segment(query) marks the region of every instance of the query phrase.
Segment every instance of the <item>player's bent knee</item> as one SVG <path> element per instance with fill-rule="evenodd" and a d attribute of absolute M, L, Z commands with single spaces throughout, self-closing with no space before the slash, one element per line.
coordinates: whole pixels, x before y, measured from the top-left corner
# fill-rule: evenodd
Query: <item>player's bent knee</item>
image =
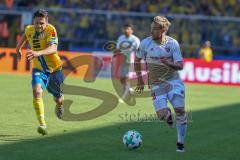
<path fill-rule="evenodd" d="M 178 114 L 183 114 L 181 115 L 185 114 L 185 110 L 184 107 L 178 107 L 174 108 L 174 109 L 177 115 Z"/>
<path fill-rule="evenodd" d="M 182 113 L 176 112 L 176 122 L 180 124 L 186 124 L 187 122 L 187 116 L 185 112 L 180 112 Z"/>
<path fill-rule="evenodd" d="M 33 91 L 34 98 L 38 98 L 42 96 L 42 93 L 43 91 L 41 87 L 35 87 L 34 86 Z"/>
<path fill-rule="evenodd" d="M 55 98 L 55 101 L 58 106 L 64 105 L 63 104 L 63 98 L 59 97 L 61 98 Z"/>
<path fill-rule="evenodd" d="M 161 109 L 157 111 L 156 112 L 159 119 L 160 120 L 165 120 L 168 112 L 167 108 L 163 108 L 165 109 Z"/>

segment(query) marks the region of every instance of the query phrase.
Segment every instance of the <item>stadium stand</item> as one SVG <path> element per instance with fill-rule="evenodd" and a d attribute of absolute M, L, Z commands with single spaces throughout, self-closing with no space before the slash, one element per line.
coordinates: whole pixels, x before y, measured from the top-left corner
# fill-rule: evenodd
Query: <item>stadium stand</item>
<path fill-rule="evenodd" d="M 167 15 L 170 20 L 175 19 L 169 32 L 170 36 L 176 38 L 182 46 L 185 57 L 196 57 L 196 51 L 203 42 L 210 39 L 214 52 L 218 55 L 223 55 L 230 54 L 235 57 L 240 51 L 240 30 L 237 29 L 240 23 L 240 9 L 240 0 L 231 0 L 227 1 L 221 0 L 211 0 L 213 1 L 204 0 L 200 1 L 196 0 L 165 0 L 164 2 L 160 0 L 136 0 L 132 1 L 124 0 L 112 0 L 108 1 L 102 0 L 55 0 L 51 1 L 45 0 L 40 1 L 32 0 L 14 0 L 11 5 L 7 4 L 8 0 L 0 0 L 0 9 L 10 11 L 31 11 L 36 7 L 40 8 L 46 6 L 51 15 L 49 20 L 58 28 L 60 43 L 60 49 L 64 50 L 91 51 L 101 50 L 104 43 L 110 40 L 115 40 L 121 32 L 121 26 L 125 23 L 131 23 L 135 25 L 137 35 L 141 38 L 145 37 L 150 34 L 147 26 L 151 23 L 151 18 L 156 14 L 160 14 Z M 8 14 L 0 14 L 0 24 L 5 21 L 8 25 L 9 35 L 10 39 L 6 42 L 2 42 L 0 45 L 14 47 L 14 37 L 19 36 L 20 30 L 20 18 L 15 18 L 15 20 L 10 20 Z M 1 36 L 0 38 L 5 41 Z"/>

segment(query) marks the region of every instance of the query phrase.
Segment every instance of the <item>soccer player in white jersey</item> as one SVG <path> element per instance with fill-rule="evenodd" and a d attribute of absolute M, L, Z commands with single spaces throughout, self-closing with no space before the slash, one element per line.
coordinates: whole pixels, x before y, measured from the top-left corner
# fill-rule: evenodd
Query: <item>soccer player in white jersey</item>
<path fill-rule="evenodd" d="M 141 73 L 141 67 L 140 62 L 143 58 L 146 62 L 149 73 L 149 82 L 153 99 L 153 104 L 157 115 L 160 120 L 166 121 L 169 126 L 173 128 L 173 120 L 171 111 L 167 105 L 168 101 L 170 102 L 173 107 L 176 114 L 177 141 L 177 152 L 184 152 L 184 140 L 186 132 L 187 124 L 187 118 L 184 107 L 185 107 L 185 88 L 183 83 L 179 76 L 178 71 L 183 69 L 183 60 L 178 42 L 174 39 L 166 35 L 167 31 L 171 24 L 165 17 L 157 16 L 155 16 L 151 25 L 151 35 L 153 36 L 148 37 L 141 41 L 138 52 L 136 54 L 135 62 L 134 64 L 138 79 L 136 90 L 141 93 L 144 88 L 144 82 Z"/>
<path fill-rule="evenodd" d="M 120 69 L 120 79 L 121 83 L 123 86 L 123 91 L 121 94 L 121 98 L 124 99 L 125 99 L 128 94 L 129 93 L 130 93 L 132 89 L 127 81 L 130 67 L 130 64 L 134 62 L 133 58 L 131 57 L 134 57 L 137 50 L 140 44 L 140 42 L 139 38 L 134 35 L 133 36 L 134 28 L 132 24 L 125 24 L 123 27 L 123 33 L 125 33 L 118 38 L 117 43 L 116 50 L 114 51 L 115 55 L 120 55 L 122 58 Z M 120 101 L 121 103 L 121 100 Z"/>

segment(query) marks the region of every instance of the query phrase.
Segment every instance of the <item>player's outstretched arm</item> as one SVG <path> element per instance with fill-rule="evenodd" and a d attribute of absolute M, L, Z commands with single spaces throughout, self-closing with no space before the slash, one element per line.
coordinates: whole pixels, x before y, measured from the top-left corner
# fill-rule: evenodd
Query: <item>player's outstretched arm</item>
<path fill-rule="evenodd" d="M 57 50 L 57 46 L 56 44 L 52 44 L 52 45 L 43 50 L 39 51 L 35 51 L 28 49 L 27 52 L 27 56 L 28 60 L 32 60 L 34 57 L 38 57 L 44 55 L 49 55 L 55 53 Z"/>
<path fill-rule="evenodd" d="M 141 72 L 141 58 L 135 57 L 134 66 L 135 71 L 137 76 L 138 84 L 137 82 L 137 87 L 135 88 L 135 92 L 136 91 L 140 93 L 144 90 L 144 83 Z"/>
<path fill-rule="evenodd" d="M 20 40 L 17 45 L 16 47 L 16 51 L 18 56 L 19 61 L 21 58 L 22 54 L 21 50 L 24 44 L 26 43 L 27 39 L 25 34 L 23 34 L 20 39 Z"/>

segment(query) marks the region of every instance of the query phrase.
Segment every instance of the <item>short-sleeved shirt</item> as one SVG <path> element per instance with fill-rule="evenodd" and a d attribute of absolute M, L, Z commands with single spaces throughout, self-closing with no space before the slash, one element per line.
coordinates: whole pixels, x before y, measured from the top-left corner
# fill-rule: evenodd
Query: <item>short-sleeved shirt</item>
<path fill-rule="evenodd" d="M 45 49 L 53 44 L 59 45 L 58 44 L 58 39 L 56 29 L 50 24 L 48 24 L 45 30 L 40 33 L 36 32 L 34 27 L 35 26 L 31 25 L 26 26 L 25 30 L 25 34 L 27 38 L 28 43 L 30 46 L 31 50 L 38 51 L 44 50 Z M 38 57 L 34 57 L 33 61 L 34 65 L 33 68 L 35 68 L 43 71 L 47 73 L 51 73 L 55 71 L 60 69 L 62 66 L 62 62 L 57 52 L 55 52 L 49 55 L 43 55 Z"/>
<path fill-rule="evenodd" d="M 167 41 L 166 43 L 161 45 L 156 43 L 152 38 L 153 37 L 149 37 L 141 41 L 139 48 L 136 54 L 136 57 L 145 59 L 149 73 L 149 80 L 150 84 L 159 84 L 167 81 L 174 80 L 180 80 L 180 78 L 178 72 L 170 67 L 167 66 L 163 64 L 160 60 L 160 58 L 165 57 L 170 61 L 175 62 L 183 61 L 182 55 L 180 49 L 178 42 L 174 39 L 168 36 L 167 37 Z"/>

